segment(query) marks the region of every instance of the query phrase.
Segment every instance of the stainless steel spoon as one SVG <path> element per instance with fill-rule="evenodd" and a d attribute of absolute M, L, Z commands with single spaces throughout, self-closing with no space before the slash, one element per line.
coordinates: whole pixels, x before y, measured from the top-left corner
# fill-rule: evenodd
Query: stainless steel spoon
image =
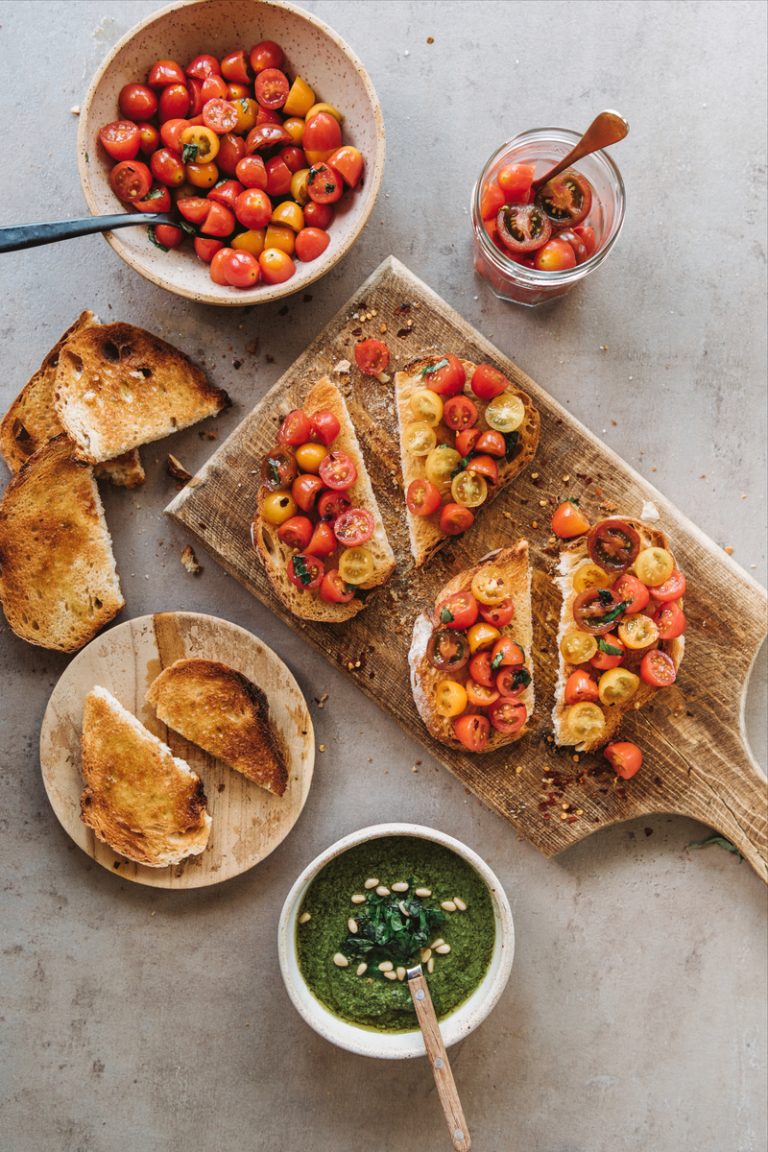
<path fill-rule="evenodd" d="M 0 252 L 7 252 L 30 248 L 71 238 L 130 226 L 156 224 L 177 224 L 169 215 L 162 213 L 120 213 L 111 215 L 93 216 L 79 219 L 12 226 L 0 228 Z"/>
<path fill-rule="evenodd" d="M 607 110 L 598 114 L 582 136 L 579 142 L 570 150 L 566 156 L 547 172 L 532 183 L 532 191 L 534 195 L 546 183 L 584 157 L 596 151 L 601 150 L 623 139 L 629 132 L 628 122 L 618 112 Z"/>

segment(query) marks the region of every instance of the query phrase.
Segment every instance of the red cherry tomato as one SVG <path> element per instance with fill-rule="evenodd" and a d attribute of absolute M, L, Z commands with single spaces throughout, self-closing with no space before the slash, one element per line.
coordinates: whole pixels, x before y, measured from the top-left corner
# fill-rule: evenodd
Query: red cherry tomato
<path fill-rule="evenodd" d="M 370 338 L 359 342 L 355 345 L 354 352 L 355 361 L 360 371 L 366 375 L 377 376 L 387 369 L 390 359 L 389 347 L 382 341 L 374 338 Z"/>
<path fill-rule="evenodd" d="M 508 636 L 502 636 L 493 646 L 491 657 L 491 666 L 495 672 L 501 667 L 514 666 L 523 666 L 525 661 L 525 655 L 522 647 Z"/>
<path fill-rule="evenodd" d="M 182 230 L 174 225 L 162 224 L 152 225 L 155 244 L 162 249 L 172 250 L 178 248 L 183 244 L 184 238 L 184 234 Z"/>
<path fill-rule="evenodd" d="M 488 688 L 493 688 L 496 683 L 496 677 L 494 672 L 491 667 L 491 654 L 487 651 L 482 651 L 474 654 L 469 662 L 469 673 L 473 680 L 479 684 Z"/>
<path fill-rule="evenodd" d="M 238 49 L 230 53 L 221 60 L 221 70 L 222 74 L 228 81 L 243 84 L 247 84 L 251 81 L 251 76 L 246 57 L 246 52 L 242 49 Z"/>
<path fill-rule="evenodd" d="M 477 452 L 500 458 L 506 456 L 506 444 L 503 436 L 500 432 L 493 430 L 487 430 L 482 432 L 474 446 Z"/>
<path fill-rule="evenodd" d="M 159 97 L 158 118 L 161 124 L 167 120 L 175 118 L 185 117 L 189 114 L 191 105 L 190 91 L 186 84 L 175 84 L 162 89 Z"/>
<path fill-rule="evenodd" d="M 425 367 L 420 374 L 422 376 L 424 385 L 442 397 L 451 397 L 457 395 L 463 391 L 466 375 L 463 365 L 459 359 L 452 354 L 447 354 Z"/>
<path fill-rule="evenodd" d="M 311 440 L 313 430 L 312 421 L 303 409 L 293 409 L 283 420 L 277 436 L 279 442 L 294 447 L 298 447 Z"/>
<path fill-rule="evenodd" d="M 242 184 L 236 180 L 224 180 L 218 182 L 208 193 L 208 198 L 224 205 L 234 211 L 237 198 L 244 189 Z"/>
<path fill-rule="evenodd" d="M 238 163 L 245 157 L 245 143 L 242 137 L 228 133 L 221 136 L 219 152 L 216 158 L 216 164 L 221 173 L 230 176 L 236 176 Z M 237 176 L 246 187 L 250 186 L 241 177 Z"/>
<path fill-rule="evenodd" d="M 164 146 L 170 150 L 180 155 L 183 151 L 184 146 L 181 141 L 181 135 L 184 130 L 190 126 L 190 121 L 182 116 L 165 121 L 162 125 L 160 131 L 160 137 Z"/>
<path fill-rule="evenodd" d="M 185 168 L 180 156 L 169 149 L 163 148 L 154 152 L 150 158 L 150 166 L 152 174 L 158 181 L 170 187 L 180 187 L 185 181 Z"/>
<path fill-rule="evenodd" d="M 659 638 L 664 641 L 672 640 L 682 635 L 686 631 L 687 621 L 678 601 L 661 602 L 651 617 L 659 629 Z"/>
<path fill-rule="evenodd" d="M 319 493 L 323 491 L 323 483 L 318 476 L 310 474 L 304 474 L 297 477 L 292 483 L 291 494 L 294 501 L 303 512 L 311 512 Z"/>
<path fill-rule="evenodd" d="M 447 400 L 444 406 L 442 420 L 452 431 L 462 431 L 475 425 L 478 418 L 478 409 L 471 399 L 464 395 L 456 395 Z"/>
<path fill-rule="evenodd" d="M 203 82 L 190 76 L 187 81 L 190 97 L 190 105 L 188 115 L 193 122 L 197 122 L 197 118 L 201 116 L 202 111 L 205 101 L 202 94 Z M 199 122 L 202 123 L 202 118 Z"/>
<path fill-rule="evenodd" d="M 506 197 L 497 180 L 486 181 L 482 189 L 480 201 L 480 211 L 482 219 L 486 221 L 495 219 L 498 215 L 499 211 L 506 202 Z"/>
<path fill-rule="evenodd" d="M 210 260 L 210 275 L 212 280 L 216 283 L 223 286 L 229 286 L 226 274 L 226 265 L 230 256 L 235 250 L 225 246 L 219 241 L 211 240 L 205 242 L 211 244 L 215 244 L 219 246 L 213 253 Z M 197 240 L 202 238 L 196 238 L 195 246 L 197 252 Z"/>
<path fill-rule="evenodd" d="M 609 518 L 599 522 L 590 529 L 587 539 L 587 547 L 591 560 L 605 571 L 617 574 L 627 569 L 634 561 L 640 550 L 640 538 L 633 526 L 618 518 Z"/>
<path fill-rule="evenodd" d="M 407 507 L 413 515 L 427 516 L 437 511 L 441 503 L 441 494 L 439 489 L 436 485 L 425 478 L 414 479 L 409 485 L 406 496 Z"/>
<path fill-rule="evenodd" d="M 373 537 L 375 526 L 374 518 L 371 512 L 366 509 L 356 508 L 351 508 L 336 519 L 333 530 L 339 543 L 345 547 L 356 547 L 366 543 Z"/>
<path fill-rule="evenodd" d="M 190 76 L 202 81 L 209 75 L 216 75 L 220 74 L 221 70 L 219 62 L 215 56 L 208 54 L 202 54 L 195 57 L 187 66 L 185 70 L 187 76 Z"/>
<path fill-rule="evenodd" d="M 201 227 L 201 232 L 205 235 L 219 238 L 231 235 L 235 231 L 236 222 L 234 213 L 225 206 L 214 201 L 208 201 L 209 209 L 205 220 Z"/>
<path fill-rule="evenodd" d="M 352 586 L 345 584 L 341 578 L 338 569 L 332 569 L 324 575 L 319 592 L 320 598 L 329 603 L 348 603 L 356 596 L 356 589 Z"/>
<path fill-rule="evenodd" d="M 335 491 L 345 491 L 352 486 L 357 478 L 357 472 L 353 461 L 346 453 L 339 451 L 333 451 L 322 460 L 319 466 L 319 475 L 325 486 Z"/>
<path fill-rule="evenodd" d="M 342 133 L 340 124 L 336 117 L 327 112 L 321 111 L 311 116 L 305 123 L 302 138 L 302 147 L 306 153 L 323 153 L 323 159 L 328 158 L 335 150 L 340 149 L 342 142 Z M 336 167 L 334 171 L 341 172 Z"/>
<path fill-rule="evenodd" d="M 631 615 L 641 612 L 648 605 L 650 598 L 649 589 L 635 576 L 627 572 L 622 574 L 612 586 L 613 591 L 620 601 L 629 601 L 626 614 Z"/>
<path fill-rule="evenodd" d="M 455 443 L 456 449 L 462 457 L 467 456 L 472 452 L 481 436 L 481 430 L 477 428 L 469 428 L 458 432 Z"/>
<path fill-rule="evenodd" d="M 151 88 L 164 88 L 176 84 L 185 84 L 185 72 L 178 63 L 169 59 L 155 61 L 150 70 L 146 81 Z"/>
<path fill-rule="evenodd" d="M 296 268 L 294 261 L 286 252 L 275 248 L 263 250 L 259 257 L 259 261 L 262 277 L 265 283 L 270 284 L 284 283 L 295 274 Z"/>
<path fill-rule="evenodd" d="M 329 447 L 340 433 L 340 422 L 333 412 L 325 410 L 318 410 L 311 416 L 312 439 L 318 439 L 324 446 Z"/>
<path fill-rule="evenodd" d="M 480 605 L 480 615 L 483 621 L 490 624 L 495 627 L 501 628 L 509 624 L 515 615 L 515 609 L 514 602 L 511 598 L 507 598 L 495 605 Z"/>
<path fill-rule="evenodd" d="M 647 684 L 657 688 L 669 686 L 674 683 L 677 677 L 677 671 L 673 659 L 666 653 L 658 649 L 653 649 L 643 656 L 640 667 L 640 678 Z"/>
<path fill-rule="evenodd" d="M 458 504 L 450 502 L 444 505 L 440 512 L 439 523 L 440 531 L 446 535 L 452 536 L 459 535 L 468 530 L 474 522 L 474 516 L 470 509 Z"/>
<path fill-rule="evenodd" d="M 490 723 L 487 717 L 477 714 L 465 714 L 454 720 L 453 725 L 455 736 L 465 748 L 472 752 L 478 753 L 483 751 L 487 746 L 490 732 Z"/>
<path fill-rule="evenodd" d="M 509 699 L 517 699 L 525 692 L 531 681 L 530 675 L 525 669 L 509 667 L 505 667 L 500 670 L 496 676 L 495 683 L 500 696 Z"/>
<path fill-rule="evenodd" d="M 290 192 L 292 173 L 280 156 L 275 156 L 266 161 L 267 183 L 267 191 L 270 197 L 279 197 L 286 196 Z"/>
<path fill-rule="evenodd" d="M 494 485 L 498 483 L 499 477 L 499 470 L 497 462 L 490 456 L 482 454 L 473 457 L 467 464 L 467 471 L 481 475 L 486 479 L 489 484 Z"/>
<path fill-rule="evenodd" d="M 160 134 L 157 127 L 153 124 L 148 122 L 141 122 L 136 125 L 140 133 L 140 151 L 146 155 L 149 155 L 159 147 L 160 141 Z"/>
<path fill-rule="evenodd" d="M 505 735 L 511 735 L 519 731 L 525 724 L 527 717 L 527 710 L 525 705 L 517 703 L 508 698 L 502 698 L 489 708 L 489 719 L 495 730 Z"/>
<path fill-rule="evenodd" d="M 284 72 L 277 68 L 266 68 L 258 73 L 255 83 L 255 98 L 261 106 L 270 110 L 276 110 L 282 108 L 288 97 L 290 89 L 290 83 Z"/>
<path fill-rule="evenodd" d="M 557 227 L 578 225 L 589 213 L 592 202 L 592 189 L 588 180 L 580 173 L 574 169 L 567 169 L 539 189 L 535 198 L 536 204 Z"/>
<path fill-rule="evenodd" d="M 238 221 L 245 229 L 264 229 L 269 222 L 272 214 L 272 204 L 268 195 L 259 188 L 248 188 L 237 196 L 234 211 Z"/>
<path fill-rule="evenodd" d="M 236 177 L 245 188 L 252 189 L 266 190 L 267 184 L 267 174 L 264 161 L 260 156 L 250 155 L 238 161 L 235 170 Z"/>
<path fill-rule="evenodd" d="M 199 225 L 203 224 L 207 216 L 210 209 L 210 203 L 208 199 L 203 197 L 188 197 L 178 202 L 178 210 L 181 216 L 192 224 Z"/>
<path fill-rule="evenodd" d="M 320 518 L 332 524 L 340 516 L 351 507 L 351 501 L 341 492 L 325 490 L 321 494 L 317 502 L 317 511 Z"/>
<path fill-rule="evenodd" d="M 169 189 L 165 186 L 155 184 L 144 199 L 137 201 L 133 201 L 133 205 L 139 212 L 170 212 L 172 205 L 172 199 Z"/>
<path fill-rule="evenodd" d="M 278 538 L 287 546 L 302 551 L 308 548 L 314 529 L 313 521 L 306 515 L 295 515 L 284 522 L 278 529 Z"/>
<path fill-rule="evenodd" d="M 565 702 L 567 706 L 582 702 L 598 702 L 599 694 L 597 682 L 583 669 L 577 669 L 568 676 L 565 687 Z"/>
<path fill-rule="evenodd" d="M 324 521 L 320 521 L 315 525 L 310 543 L 306 549 L 307 553 L 324 557 L 331 555 L 336 551 L 337 543 L 333 527 L 328 523 Z"/>
<path fill-rule="evenodd" d="M 303 552 L 289 558 L 287 569 L 287 575 L 291 582 L 299 589 L 312 591 L 321 585 L 324 574 L 324 565 L 318 557 Z"/>
<path fill-rule="evenodd" d="M 596 669 L 602 671 L 617 667 L 622 663 L 626 652 L 624 644 L 616 634 L 611 633 L 598 637 L 598 652 L 590 661 L 590 665 Z"/>
<path fill-rule="evenodd" d="M 686 588 L 686 581 L 683 573 L 680 569 L 675 569 L 669 579 L 662 584 L 650 589 L 650 595 L 655 601 L 662 602 L 667 602 L 680 599 L 685 594 Z"/>
<path fill-rule="evenodd" d="M 237 127 L 238 119 L 237 111 L 233 104 L 228 101 L 219 98 L 208 100 L 204 105 L 202 111 L 204 125 L 219 135 L 224 135 L 233 133 Z"/>
<path fill-rule="evenodd" d="M 452 594 L 438 603 L 435 610 L 435 622 L 444 627 L 465 631 L 477 621 L 478 613 L 478 602 L 470 590 L 464 590 Z"/>
<path fill-rule="evenodd" d="M 512 387 L 511 382 L 498 369 L 484 362 L 476 367 L 470 382 L 470 386 L 475 395 L 481 400 L 489 401 Z"/>
<path fill-rule="evenodd" d="M 515 255 L 532 252 L 546 244 L 552 234 L 552 224 L 543 210 L 536 205 L 512 205 L 506 204 L 499 210 L 496 220 L 499 238 L 507 251 Z"/>
<path fill-rule="evenodd" d="M 531 163 L 505 165 L 498 174 L 498 182 L 505 196 L 506 202 L 510 204 L 527 204 L 530 199 L 531 187 L 535 174 L 535 165 Z"/>
<path fill-rule="evenodd" d="M 304 207 L 304 218 L 306 226 L 325 230 L 332 224 L 335 214 L 334 208 L 329 204 L 321 204 L 311 200 Z"/>
<path fill-rule="evenodd" d="M 99 132 L 99 139 L 102 146 L 111 158 L 118 161 L 132 161 L 139 152 L 141 141 L 141 132 L 134 122 L 127 120 L 118 120 L 110 123 L 102 127 Z"/>
<path fill-rule="evenodd" d="M 246 153 L 250 154 L 262 150 L 266 150 L 277 146 L 290 144 L 292 138 L 282 127 L 276 124 L 264 124 L 256 126 L 249 131 L 246 140 Z"/>
<path fill-rule="evenodd" d="M 251 100 L 251 90 L 248 84 L 237 83 L 229 83 L 227 86 L 226 98 L 232 102 L 242 100 Z"/>
<path fill-rule="evenodd" d="M 213 99 L 229 100 L 229 86 L 223 76 L 213 73 L 205 77 L 201 82 L 201 96 L 204 104 Z"/>
<path fill-rule="evenodd" d="M 211 238 L 196 236 L 193 242 L 194 249 L 196 254 L 201 261 L 210 265 L 215 256 L 224 246 L 221 241 Z"/>
<path fill-rule="evenodd" d="M 362 176 L 364 164 L 364 158 L 358 149 L 348 144 L 336 149 L 328 159 L 328 163 L 335 171 L 339 172 L 347 185 L 351 188 L 357 187 Z"/>
<path fill-rule="evenodd" d="M 269 40 L 265 40 L 258 43 L 250 50 L 249 57 L 250 66 L 254 73 L 258 74 L 267 69 L 280 69 L 284 61 L 284 52 L 276 42 Z"/>
<path fill-rule="evenodd" d="M 473 680 L 468 680 L 465 685 L 468 703 L 473 706 L 478 707 L 486 707 L 498 701 L 500 695 L 494 684 L 488 687 L 478 683 Z"/>
<path fill-rule="evenodd" d="M 281 125 L 283 120 L 280 112 L 264 108 L 259 105 L 257 109 L 256 126 L 264 124 L 274 124 Z"/>
<path fill-rule="evenodd" d="M 588 259 L 594 254 L 597 246 L 595 231 L 593 227 L 584 225 L 578 225 L 573 230 L 579 237 L 586 247 Z"/>
<path fill-rule="evenodd" d="M 325 163 L 312 164 L 307 181 L 307 192 L 311 200 L 317 203 L 324 204 L 334 203 L 340 199 L 343 193 L 343 185 L 341 179 L 337 173 Z"/>
<path fill-rule="evenodd" d="M 292 174 L 307 167 L 307 159 L 302 149 L 294 145 L 289 145 L 281 149 L 279 155 Z"/>
<path fill-rule="evenodd" d="M 537 250 L 534 259 L 534 268 L 543 271 L 564 271 L 576 266 L 576 257 L 573 247 L 559 237 L 551 238 L 543 247 Z"/>
<path fill-rule="evenodd" d="M 590 523 L 575 500 L 564 500 L 556 509 L 552 517 L 551 524 L 552 532 L 562 539 L 571 539 L 582 535 L 590 530 Z"/>
<path fill-rule="evenodd" d="M 111 187 L 117 198 L 126 203 L 132 203 L 145 198 L 151 187 L 152 177 L 149 169 L 140 161 L 131 160 L 118 163 L 111 171 L 109 177 Z"/>
<path fill-rule="evenodd" d="M 260 268 L 257 258 L 252 254 L 244 250 L 238 250 L 230 249 L 226 258 L 222 263 L 223 272 L 229 286 L 243 289 L 253 287 L 260 281 Z"/>
<path fill-rule="evenodd" d="M 118 106 L 121 114 L 128 119 L 135 121 L 146 121 L 152 119 L 158 110 L 158 99 L 152 89 L 142 84 L 132 83 L 124 86 L 119 93 Z"/>
<path fill-rule="evenodd" d="M 590 588 L 579 594 L 575 599 L 572 606 L 572 614 L 578 628 L 595 636 L 606 635 L 613 628 L 624 613 L 625 609 L 619 610 L 621 602 L 613 591 L 606 589 Z"/>
<path fill-rule="evenodd" d="M 577 265 L 585 262 L 588 257 L 587 247 L 582 238 L 572 229 L 566 229 L 558 233 L 558 239 L 567 242 L 573 250 Z"/>
<path fill-rule="evenodd" d="M 611 764 L 618 776 L 624 779 L 631 779 L 639 770 L 643 761 L 642 752 L 638 746 L 630 742 L 615 742 L 608 745 L 604 750 L 604 754 Z"/>
<path fill-rule="evenodd" d="M 297 477 L 298 469 L 295 456 L 289 449 L 278 445 L 274 447 L 267 453 L 262 462 L 261 475 L 262 482 L 271 493 L 291 486 Z M 293 491 L 292 496 L 297 504 Z"/>
<path fill-rule="evenodd" d="M 295 243 L 296 256 L 303 262 L 309 262 L 319 257 L 328 247 L 331 238 L 328 232 L 318 228 L 310 228 L 301 229 L 296 236 Z"/>

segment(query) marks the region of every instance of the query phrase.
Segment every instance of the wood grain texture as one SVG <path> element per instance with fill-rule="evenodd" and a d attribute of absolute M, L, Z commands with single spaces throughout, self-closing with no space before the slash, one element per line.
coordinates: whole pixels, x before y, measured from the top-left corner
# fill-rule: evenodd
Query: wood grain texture
<path fill-rule="evenodd" d="M 429 990 L 428 984 L 419 964 L 417 975 L 409 976 L 408 984 L 422 1036 L 453 1146 L 459 1152 L 470 1152 L 471 1140 L 455 1081 Z"/>
<path fill-rule="evenodd" d="M 293 676 L 280 659 L 254 635 L 229 622 L 197 613 L 163 613 L 128 621 L 97 638 L 72 661 L 56 685 L 47 706 L 41 730 L 40 755 L 45 788 L 58 819 L 75 842 L 97 863 L 136 883 L 165 888 L 193 888 L 217 883 L 246 871 L 273 851 L 293 827 L 304 805 L 312 779 L 314 760 L 314 733 L 306 702 Z M 177 756 L 183 758 L 203 780 L 213 825 L 205 852 L 168 868 L 151 868 L 127 860 L 98 839 L 80 818 L 80 795 L 82 791 L 80 740 L 84 696 L 96 683 L 105 687 Z M 230 665 L 260 687 L 269 699 L 271 721 L 285 752 L 290 782 L 283 797 L 274 796 L 160 723 L 144 696 L 150 683 L 167 665 L 186 657 L 203 657 Z"/>
<path fill-rule="evenodd" d="M 166 509 L 209 549 L 224 568 L 339 667 L 482 800 L 506 818 L 543 853 L 551 856 L 600 828 L 640 815 L 675 813 L 700 819 L 730 839 L 768 882 L 766 783 L 747 746 L 743 723 L 744 694 L 751 666 L 766 633 L 766 594 L 758 584 L 659 493 L 393 257 L 379 267 Z M 658 694 L 648 709 L 628 717 L 622 733 L 642 746 L 646 764 L 633 781 L 620 782 L 600 755 L 580 756 L 551 744 L 551 711 L 557 666 L 556 643 L 560 596 L 552 580 L 558 553 L 548 532 L 552 509 L 565 494 L 578 497 L 593 520 L 617 512 L 640 517 L 645 500 L 655 503 L 675 554 L 687 575 L 686 611 L 689 621 L 686 654 L 677 685 Z M 249 538 L 261 458 L 270 446 L 282 415 L 301 403 L 310 385 L 325 372 L 340 381 L 358 432 L 398 566 L 393 578 L 355 619 L 339 627 L 301 622 L 287 613 L 273 593 Z M 379 336 L 384 323 L 394 370 L 425 351 L 447 351 L 477 362 L 491 361 L 534 398 L 542 417 L 541 443 L 534 464 L 490 505 L 464 537 L 447 545 L 423 570 L 414 569 L 405 522 L 392 388 L 351 369 L 348 377 L 333 372 L 340 359 L 352 360 L 355 341 L 365 336 Z M 529 539 L 534 570 L 533 589 L 536 709 L 529 736 L 511 748 L 477 758 L 435 744 L 420 720 L 410 693 L 407 660 L 414 619 L 448 579 L 495 548 L 511 544 L 522 535 Z"/>

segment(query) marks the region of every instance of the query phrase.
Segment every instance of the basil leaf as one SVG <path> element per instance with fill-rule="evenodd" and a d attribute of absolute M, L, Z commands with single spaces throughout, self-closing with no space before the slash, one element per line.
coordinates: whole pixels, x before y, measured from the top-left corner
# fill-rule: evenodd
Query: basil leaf
<path fill-rule="evenodd" d="M 440 614 L 440 619 L 442 623 L 449 623 L 453 622 L 455 618 L 453 614 L 448 607 L 442 607 Z"/>
<path fill-rule="evenodd" d="M 744 859 L 742 855 L 733 843 L 732 843 L 724 837 L 719 835 L 713 835 L 703 840 L 690 842 L 688 846 L 695 848 L 704 848 L 712 845 L 716 845 L 731 853 L 736 854 L 740 859 Z"/>
<path fill-rule="evenodd" d="M 193 237 L 197 237 L 198 233 L 194 226 L 189 222 L 183 218 L 179 220 L 179 226 L 185 234 Z"/>
<path fill-rule="evenodd" d="M 506 446 L 505 459 L 510 462 L 521 450 L 522 448 L 518 429 L 504 434 L 504 438 Z"/>
<path fill-rule="evenodd" d="M 513 687 L 516 688 L 522 686 L 527 688 L 530 685 L 532 678 L 527 669 L 520 669 L 513 675 Z"/>
<path fill-rule="evenodd" d="M 194 144 L 187 144 L 183 146 L 182 159 L 185 164 L 196 160 L 198 153 L 198 146 Z"/>
<path fill-rule="evenodd" d="M 441 369 L 449 366 L 449 361 L 444 358 L 434 364 L 424 367 L 419 374 L 422 378 L 429 376 Z"/>
<path fill-rule="evenodd" d="M 600 603 L 606 606 L 611 604 L 613 599 L 611 592 L 607 589 L 599 589 L 597 593 Z"/>
<path fill-rule="evenodd" d="M 605 654 L 612 656 L 622 656 L 622 649 L 612 644 L 601 638 L 598 638 L 598 649 Z"/>
<path fill-rule="evenodd" d="M 629 606 L 631 602 L 625 600 L 616 605 L 614 608 L 601 617 L 586 617 L 585 622 L 594 627 L 614 622 L 624 613 Z"/>
<path fill-rule="evenodd" d="M 499 652 L 491 661 L 491 669 L 494 671 L 498 670 L 500 666 L 501 667 L 503 659 L 503 652 Z"/>

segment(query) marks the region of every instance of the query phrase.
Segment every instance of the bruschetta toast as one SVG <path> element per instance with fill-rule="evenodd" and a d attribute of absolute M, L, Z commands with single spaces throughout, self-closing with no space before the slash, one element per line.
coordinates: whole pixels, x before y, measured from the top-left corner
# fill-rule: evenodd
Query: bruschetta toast
<path fill-rule="evenodd" d="M 304 619 L 334 623 L 350 619 L 365 606 L 365 592 L 384 584 L 394 570 L 395 562 L 346 402 L 336 386 L 324 377 L 308 393 L 303 408 L 292 411 L 283 421 L 275 447 L 265 456 L 251 536 L 277 596 L 294 615 Z"/>
<path fill-rule="evenodd" d="M 615 736 L 626 713 L 643 708 L 659 689 L 674 683 L 684 652 L 686 622 L 683 610 L 685 579 L 676 562 L 663 532 L 638 520 L 610 517 L 593 526 L 587 535 L 566 545 L 561 552 L 556 582 L 563 596 L 557 646 L 559 663 L 553 719 L 556 742 L 586 752 L 597 750 Z"/>
<path fill-rule="evenodd" d="M 494 751 L 523 737 L 534 707 L 534 694 L 532 656 L 531 583 L 527 541 L 521 540 L 514 546 L 493 552 L 476 565 L 459 573 L 442 588 L 433 607 L 416 618 L 409 658 L 412 691 L 418 711 L 431 735 L 450 748 L 478 753 Z"/>
<path fill-rule="evenodd" d="M 536 453 L 541 419 L 529 396 L 490 364 L 477 365 L 448 353 L 420 356 L 394 375 L 404 490 L 411 547 L 417 568 L 423 565 L 448 539 L 467 530 L 485 505 L 529 465 Z"/>

